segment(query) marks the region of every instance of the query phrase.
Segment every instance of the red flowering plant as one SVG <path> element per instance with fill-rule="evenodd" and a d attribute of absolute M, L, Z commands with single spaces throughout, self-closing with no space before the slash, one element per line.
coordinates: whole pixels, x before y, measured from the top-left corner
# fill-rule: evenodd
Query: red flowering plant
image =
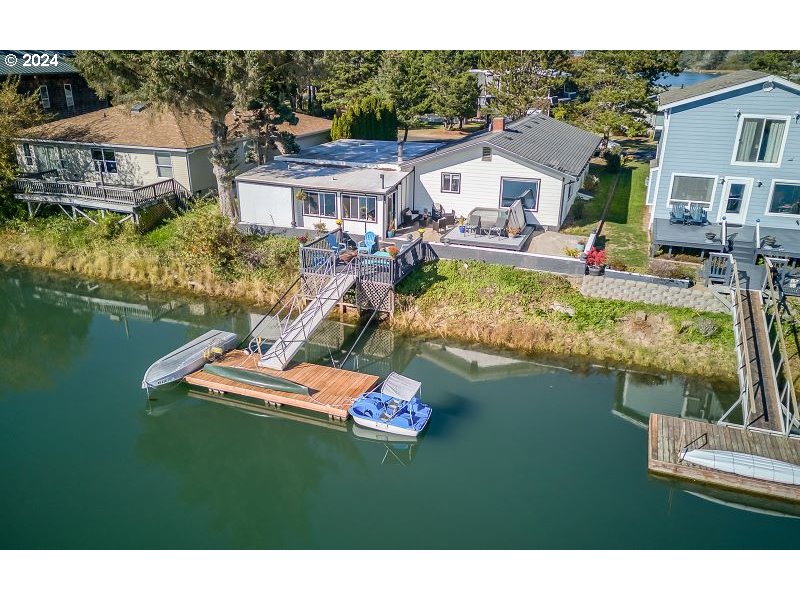
<path fill-rule="evenodd" d="M 592 267 L 599 268 L 605 265 L 607 254 L 605 250 L 598 250 L 593 247 L 586 253 L 586 262 L 587 266 Z"/>

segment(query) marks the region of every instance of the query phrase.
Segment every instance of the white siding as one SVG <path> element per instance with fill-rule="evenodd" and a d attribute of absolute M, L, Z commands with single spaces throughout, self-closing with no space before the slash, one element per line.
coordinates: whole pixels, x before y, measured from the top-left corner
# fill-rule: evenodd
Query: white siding
<path fill-rule="evenodd" d="M 217 186 L 216 179 L 213 172 L 210 160 L 210 149 L 206 148 L 189 152 L 188 157 L 188 163 L 191 175 L 191 192 L 217 191 Z"/>
<path fill-rule="evenodd" d="M 245 182 L 237 182 L 239 204 L 242 223 L 284 227 L 292 227 L 294 203 L 292 199 L 292 188 Z"/>
<path fill-rule="evenodd" d="M 473 147 L 422 162 L 415 167 L 414 209 L 421 212 L 426 208 L 431 211 L 433 203 L 440 203 L 446 211 L 455 210 L 457 216 L 466 216 L 475 207 L 498 207 L 500 203 L 501 177 L 529 178 L 541 180 L 537 211 L 526 211 L 527 222 L 555 228 L 560 226 L 559 214 L 562 196 L 562 179 L 519 163 L 494 149 L 491 161 L 482 161 L 482 146 Z M 441 172 L 461 173 L 461 190 L 459 194 L 441 192 Z"/>

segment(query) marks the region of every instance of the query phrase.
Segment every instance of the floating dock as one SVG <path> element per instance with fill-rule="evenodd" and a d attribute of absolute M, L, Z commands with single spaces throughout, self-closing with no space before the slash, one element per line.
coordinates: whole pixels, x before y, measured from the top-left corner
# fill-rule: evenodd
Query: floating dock
<path fill-rule="evenodd" d="M 648 470 L 654 473 L 717 486 L 746 493 L 774 498 L 792 502 L 800 502 L 800 486 L 784 484 L 732 474 L 695 465 L 681 460 L 683 451 L 702 448 L 746 453 L 794 464 L 800 465 L 800 439 L 783 435 L 709 423 L 676 417 L 651 414 L 649 424 L 648 451 Z"/>
<path fill-rule="evenodd" d="M 192 386 L 206 389 L 213 393 L 229 393 L 256 399 L 263 402 L 266 406 L 279 408 L 284 405 L 325 414 L 332 420 L 345 421 L 348 417 L 348 410 L 358 396 L 374 388 L 380 378 L 376 376 L 308 363 L 293 363 L 282 371 L 258 366 L 259 354 L 249 354 L 235 349 L 213 364 L 247 369 L 286 379 L 309 388 L 311 392 L 310 396 L 267 389 L 226 379 L 200 370 L 187 376 L 184 380 Z"/>

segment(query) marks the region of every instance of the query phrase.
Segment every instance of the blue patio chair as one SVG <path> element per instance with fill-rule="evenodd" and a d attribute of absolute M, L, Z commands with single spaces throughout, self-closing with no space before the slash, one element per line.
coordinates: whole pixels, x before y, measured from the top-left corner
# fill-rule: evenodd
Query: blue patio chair
<path fill-rule="evenodd" d="M 365 233 L 364 239 L 357 244 L 357 250 L 359 254 L 372 254 L 376 250 L 377 244 L 377 235 L 373 232 L 370 231 Z"/>
<path fill-rule="evenodd" d="M 686 203 L 682 202 L 674 202 L 671 209 L 670 214 L 670 222 L 676 224 L 686 224 Z"/>
<path fill-rule="evenodd" d="M 703 225 L 706 221 L 706 214 L 703 205 L 698 203 L 690 203 L 689 208 L 688 223 L 691 225 Z"/>
<path fill-rule="evenodd" d="M 329 233 L 326 239 L 330 249 L 337 253 L 339 253 L 346 249 L 346 244 L 340 243 L 336 241 L 335 233 Z"/>

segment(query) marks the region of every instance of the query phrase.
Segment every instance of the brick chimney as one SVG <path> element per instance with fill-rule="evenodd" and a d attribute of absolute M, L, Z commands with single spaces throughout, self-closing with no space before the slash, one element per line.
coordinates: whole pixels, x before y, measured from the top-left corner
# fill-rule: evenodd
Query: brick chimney
<path fill-rule="evenodd" d="M 505 117 L 500 116 L 492 118 L 491 131 L 504 131 L 505 127 Z"/>

